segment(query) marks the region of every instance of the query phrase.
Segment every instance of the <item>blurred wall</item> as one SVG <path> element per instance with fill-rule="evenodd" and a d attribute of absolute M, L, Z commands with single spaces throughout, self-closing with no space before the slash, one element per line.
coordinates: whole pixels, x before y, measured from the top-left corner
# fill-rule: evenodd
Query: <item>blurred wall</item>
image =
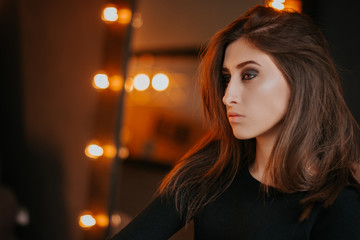
<path fill-rule="evenodd" d="M 102 47 L 102 25 L 99 15 L 104 1 L 92 0 L 63 0 L 59 1 L 37 0 L 20 0 L 20 18 L 22 57 L 25 131 L 27 142 L 31 151 L 39 153 L 48 152 L 48 156 L 43 158 L 43 171 L 48 172 L 47 178 L 42 179 L 44 184 L 52 178 L 57 171 L 62 171 L 63 179 L 59 185 L 53 186 L 63 193 L 66 207 L 64 214 L 67 218 L 66 223 L 70 233 L 69 239 L 80 239 L 81 233 L 78 226 L 77 217 L 87 199 L 88 161 L 84 154 L 84 148 L 92 133 L 96 94 L 91 85 L 91 79 L 94 72 L 98 70 L 101 61 Z M 37 171 L 30 166 L 29 171 Z M 39 211 L 49 211 L 45 208 Z M 58 216 L 52 216 L 55 220 Z"/>
<path fill-rule="evenodd" d="M 349 0 L 341 2 L 337 1 L 317 0 L 304 0 L 303 2 L 304 12 L 317 22 L 323 31 L 328 40 L 331 51 L 339 71 L 342 82 L 346 102 L 358 123 L 360 123 L 360 57 L 360 37 L 358 27 L 360 23 L 360 20 L 358 16 L 358 1 L 354 0 Z"/>

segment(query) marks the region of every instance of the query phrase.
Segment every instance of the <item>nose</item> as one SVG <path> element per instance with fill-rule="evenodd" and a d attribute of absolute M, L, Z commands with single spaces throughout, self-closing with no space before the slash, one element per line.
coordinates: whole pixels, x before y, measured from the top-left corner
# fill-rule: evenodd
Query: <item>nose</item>
<path fill-rule="evenodd" d="M 241 87 L 236 84 L 234 80 L 231 79 L 225 91 L 225 93 L 222 100 L 225 106 L 231 106 L 240 102 L 240 93 Z"/>

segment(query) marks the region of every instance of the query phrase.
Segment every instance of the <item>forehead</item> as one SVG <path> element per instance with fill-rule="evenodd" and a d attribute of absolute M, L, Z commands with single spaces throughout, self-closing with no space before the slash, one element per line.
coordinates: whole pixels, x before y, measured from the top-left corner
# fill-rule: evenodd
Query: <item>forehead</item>
<path fill-rule="evenodd" d="M 223 68 L 231 68 L 239 64 L 240 63 L 248 61 L 254 61 L 260 64 L 263 63 L 270 64 L 274 64 L 270 56 L 250 43 L 245 39 L 241 38 L 237 40 L 228 45 L 225 51 L 225 54 L 223 64 Z"/>

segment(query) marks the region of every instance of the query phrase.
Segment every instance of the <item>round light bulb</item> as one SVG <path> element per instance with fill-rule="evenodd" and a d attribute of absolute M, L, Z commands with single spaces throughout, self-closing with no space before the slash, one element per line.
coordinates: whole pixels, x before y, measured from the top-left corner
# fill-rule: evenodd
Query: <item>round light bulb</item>
<path fill-rule="evenodd" d="M 83 228 L 89 228 L 95 225 L 96 223 L 96 221 L 94 217 L 90 214 L 83 214 L 85 215 L 81 215 L 79 219 L 79 225 Z"/>
<path fill-rule="evenodd" d="M 86 156 L 90 157 L 88 158 L 93 158 L 95 159 L 103 155 L 104 151 L 103 148 L 98 145 L 94 144 L 91 144 L 86 147 L 85 152 Z"/>
<path fill-rule="evenodd" d="M 278 10 L 283 10 L 285 8 L 284 4 L 280 2 L 275 2 L 275 1 L 271 3 L 271 7 L 272 7 Z"/>
<path fill-rule="evenodd" d="M 137 75 L 134 78 L 133 84 L 135 89 L 139 91 L 144 91 L 149 87 L 150 83 L 150 79 L 148 75 L 142 73 Z"/>
<path fill-rule="evenodd" d="M 152 80 L 152 86 L 155 90 L 159 91 L 163 91 L 168 88 L 169 84 L 169 80 L 168 76 L 162 73 L 155 74 Z"/>
<path fill-rule="evenodd" d="M 94 88 L 101 89 L 105 89 L 109 87 L 109 80 L 107 75 L 105 74 L 97 74 L 94 76 L 93 83 Z"/>
<path fill-rule="evenodd" d="M 119 226 L 121 224 L 122 220 L 120 214 L 116 213 L 112 215 L 111 218 L 111 225 L 114 226 Z"/>
<path fill-rule="evenodd" d="M 110 77 L 109 83 L 110 81 L 110 86 L 109 86 L 111 90 L 116 91 L 120 91 L 122 89 L 123 81 L 122 77 L 117 75 L 113 75 L 115 76 Z"/>
<path fill-rule="evenodd" d="M 98 214 L 95 216 L 96 222 L 96 224 L 101 227 L 107 227 L 109 223 L 109 219 L 108 219 L 107 215 L 103 214 Z"/>
<path fill-rule="evenodd" d="M 131 20 L 132 14 L 131 10 L 126 8 L 122 8 L 124 9 L 119 9 L 118 14 L 118 22 L 121 24 L 129 24 Z"/>
<path fill-rule="evenodd" d="M 114 22 L 118 20 L 119 16 L 118 17 L 118 12 L 117 8 L 113 7 L 106 7 L 103 11 L 102 19 L 105 21 L 112 22 Z"/>

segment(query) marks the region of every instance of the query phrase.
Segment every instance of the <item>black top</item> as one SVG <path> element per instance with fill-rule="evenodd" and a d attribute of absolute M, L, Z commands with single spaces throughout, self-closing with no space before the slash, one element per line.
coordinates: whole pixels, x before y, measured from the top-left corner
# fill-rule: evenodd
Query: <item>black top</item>
<path fill-rule="evenodd" d="M 199 215 L 194 218 L 195 240 L 229 239 L 255 240 L 272 239 L 281 240 L 298 239 L 304 240 L 308 239 L 345 240 L 360 240 L 360 199 L 357 193 L 352 189 L 347 187 L 342 190 L 333 205 L 327 208 L 316 206 L 312 211 L 308 219 L 302 222 L 297 221 L 303 209 L 299 202 L 303 196 L 302 193 L 285 194 L 271 187 L 268 196 L 259 192 L 260 182 L 253 178 L 246 168 L 238 173 L 231 186 L 219 197 L 213 202 L 204 208 Z M 173 203 L 167 203 L 157 197 L 152 203 L 121 231 L 110 240 L 167 239 L 184 226 L 184 222 L 181 221 Z"/>

